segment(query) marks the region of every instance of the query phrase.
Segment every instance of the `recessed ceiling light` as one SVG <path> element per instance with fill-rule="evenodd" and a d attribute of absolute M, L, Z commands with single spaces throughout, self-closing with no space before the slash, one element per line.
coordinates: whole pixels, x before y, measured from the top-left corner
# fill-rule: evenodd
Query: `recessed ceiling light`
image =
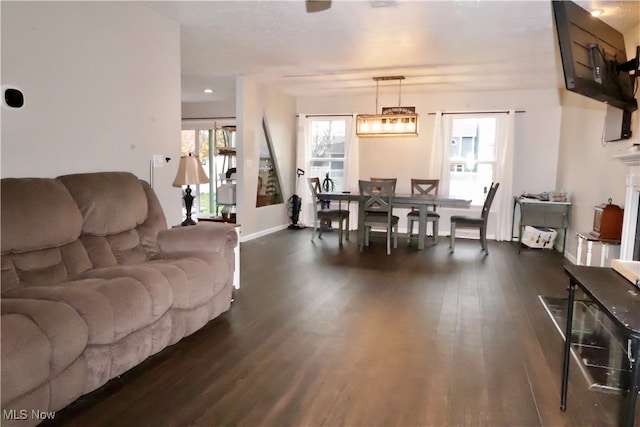
<path fill-rule="evenodd" d="M 213 93 L 213 89 L 207 88 L 208 89 L 204 89 L 204 93 Z"/>
<path fill-rule="evenodd" d="M 591 15 L 595 17 L 601 16 L 604 12 L 604 10 L 602 9 L 595 9 L 590 11 Z"/>

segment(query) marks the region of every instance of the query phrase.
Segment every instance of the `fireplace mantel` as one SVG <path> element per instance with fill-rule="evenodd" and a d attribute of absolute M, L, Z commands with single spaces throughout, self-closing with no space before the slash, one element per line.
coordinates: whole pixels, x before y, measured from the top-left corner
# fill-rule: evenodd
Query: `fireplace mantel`
<path fill-rule="evenodd" d="M 636 166 L 640 166 L 640 145 L 633 145 L 621 153 L 613 156 L 613 159 L 619 160 L 625 164 L 630 167 Z"/>

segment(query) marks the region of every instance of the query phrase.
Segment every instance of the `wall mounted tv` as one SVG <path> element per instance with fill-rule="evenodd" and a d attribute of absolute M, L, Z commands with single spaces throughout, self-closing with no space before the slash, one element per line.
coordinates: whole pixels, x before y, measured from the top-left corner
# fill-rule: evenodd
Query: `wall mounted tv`
<path fill-rule="evenodd" d="M 631 113 L 638 108 L 635 92 L 637 82 L 636 78 L 640 65 L 640 47 L 636 48 L 635 57 L 629 61 L 626 54 L 623 35 L 576 4 L 570 1 L 557 1 L 552 1 L 566 87 L 568 90 L 608 104 L 612 107 L 622 110 L 620 139 L 627 139 L 631 137 Z"/>

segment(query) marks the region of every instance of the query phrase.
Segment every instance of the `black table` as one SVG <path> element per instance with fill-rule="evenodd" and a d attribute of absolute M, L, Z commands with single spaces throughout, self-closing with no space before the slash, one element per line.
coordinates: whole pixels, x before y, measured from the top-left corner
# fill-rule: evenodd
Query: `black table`
<path fill-rule="evenodd" d="M 573 311 L 576 286 L 580 287 L 588 297 L 596 303 L 599 307 L 622 331 L 628 340 L 628 355 L 631 366 L 631 379 L 628 397 L 624 426 L 632 427 L 634 425 L 636 404 L 640 381 L 640 290 L 616 271 L 610 268 L 591 267 L 571 265 L 564 268 L 570 279 L 569 294 L 565 334 L 564 360 L 563 365 L 561 400 L 561 410 L 565 412 L 567 405 L 567 391 L 569 371 L 571 339 L 573 318 Z"/>

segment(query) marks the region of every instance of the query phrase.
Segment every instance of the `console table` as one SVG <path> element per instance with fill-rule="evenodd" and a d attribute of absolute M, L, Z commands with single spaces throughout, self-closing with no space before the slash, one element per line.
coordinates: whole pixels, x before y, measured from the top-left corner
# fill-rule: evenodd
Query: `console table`
<path fill-rule="evenodd" d="M 640 389 L 640 290 L 620 274 L 611 268 L 593 267 L 570 265 L 563 268 L 570 279 L 565 335 L 564 356 L 562 377 L 561 404 L 561 410 L 565 412 L 567 405 L 567 391 L 569 372 L 571 339 L 576 285 L 608 316 L 627 338 L 628 357 L 631 365 L 631 379 L 623 425 L 630 427 L 634 425 L 637 396 Z"/>
<path fill-rule="evenodd" d="M 545 227 L 563 230 L 563 253 L 566 249 L 566 233 L 569 223 L 571 204 L 570 202 L 559 202 L 543 201 L 521 197 L 514 197 L 514 205 L 512 217 L 512 231 L 515 220 L 515 210 L 518 205 L 520 208 L 520 221 L 518 229 L 518 251 L 519 253 L 522 240 L 523 227 L 527 225 L 534 227 Z"/>

